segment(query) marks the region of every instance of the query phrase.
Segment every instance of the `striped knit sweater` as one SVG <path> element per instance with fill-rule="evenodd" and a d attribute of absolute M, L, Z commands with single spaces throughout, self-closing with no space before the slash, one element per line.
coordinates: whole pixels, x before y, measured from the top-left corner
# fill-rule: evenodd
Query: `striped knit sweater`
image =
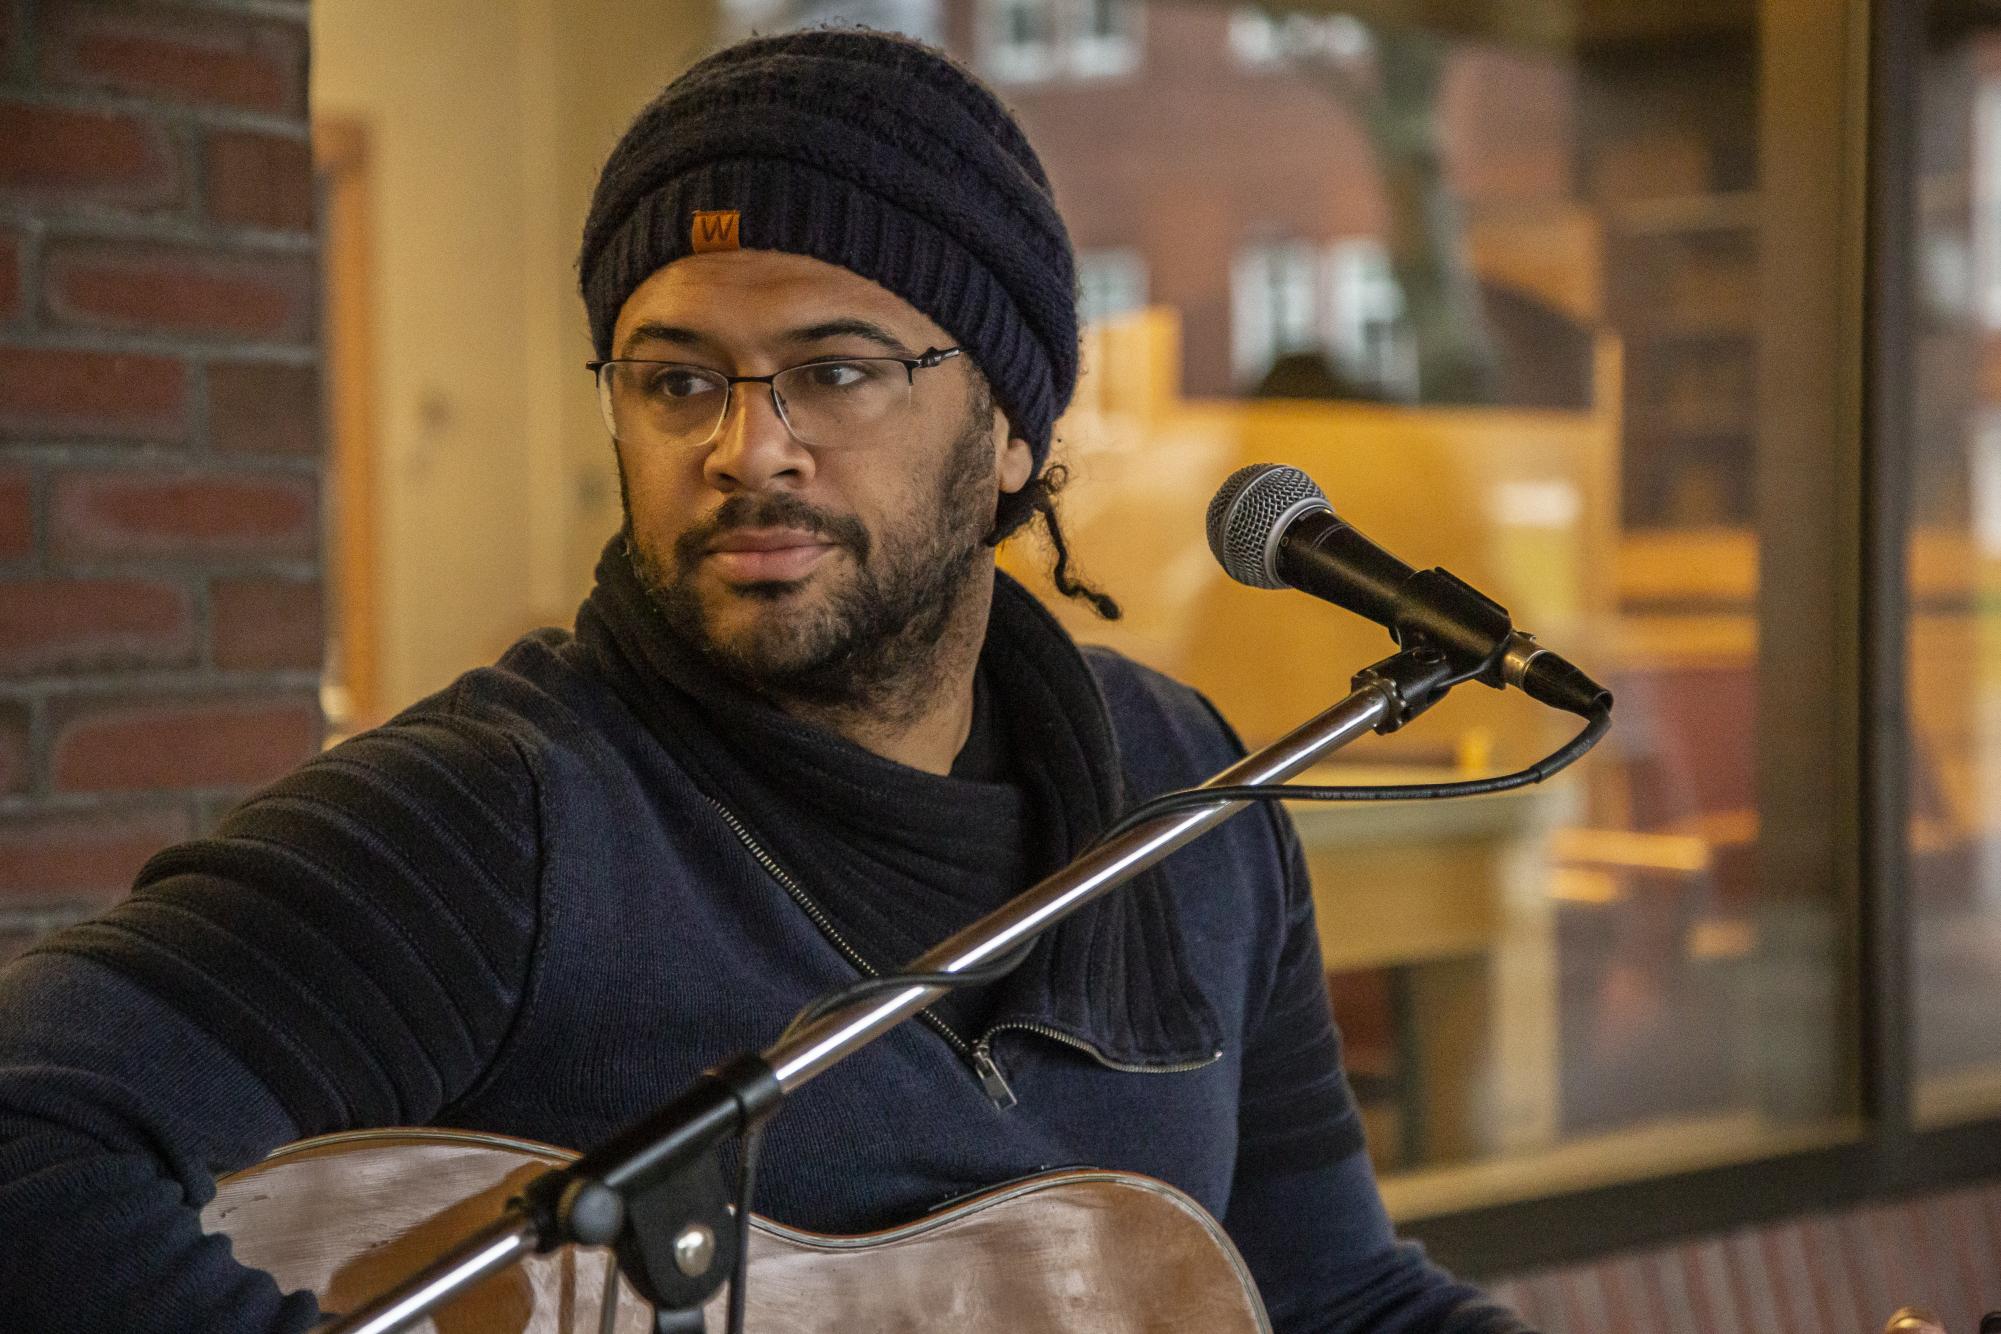
<path fill-rule="evenodd" d="M 218 833 L 155 858 L 131 900 L 0 970 L 0 1328 L 40 1331 L 304 1331 L 315 1304 L 244 1268 L 198 1222 L 214 1178 L 291 1139 L 350 1127 L 431 1123 L 587 1147 L 651 1108 L 712 1063 L 767 1043 L 802 1003 L 853 976 L 852 966 L 787 889 L 811 868 L 774 867 L 730 812 L 630 710 L 584 644 L 546 630 L 380 729 L 342 744 L 243 806 Z M 828 1232 L 879 1228 L 986 1185 L 1063 1165 L 1142 1171 L 1179 1185 L 1221 1219 L 1247 1258 L 1279 1330 L 1501 1333 L 1521 1326 L 1395 1240 L 1380 1204 L 1338 1062 L 1302 861 L 1288 822 L 1275 810 L 1248 813 L 1168 860 L 1157 891 L 1170 897 L 1188 975 L 1199 979 L 1222 1035 L 1221 1055 L 1196 1069 L 1163 1074 L 1110 1068 L 1076 1046 L 1008 1025 L 985 1034 L 1019 1102 L 997 1107 L 954 1044 L 926 1025 L 906 1024 L 797 1094 L 768 1131 L 757 1208 L 785 1222 Z M 1201 779 L 1234 759 L 1235 744 L 1199 696 L 1111 654 L 1088 659 L 1135 797 Z M 1118 1020 L 1051 1013 L 1052 1027 Z"/>

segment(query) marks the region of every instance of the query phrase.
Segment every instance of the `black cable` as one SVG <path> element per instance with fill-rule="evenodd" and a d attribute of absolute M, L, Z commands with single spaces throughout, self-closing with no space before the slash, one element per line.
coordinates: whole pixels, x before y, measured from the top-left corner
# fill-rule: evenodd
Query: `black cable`
<path fill-rule="evenodd" d="M 1540 783 L 1575 762 L 1596 745 L 1610 727 L 1610 711 L 1602 711 L 1589 717 L 1583 729 L 1566 745 L 1521 770 L 1488 778 L 1429 784 L 1350 786 L 1287 784 L 1222 785 L 1178 790 L 1149 799 L 1125 813 L 1090 846 L 1095 848 L 1142 823 L 1174 812 L 1229 801 L 1307 800 L 1312 801 L 1432 800 L 1491 794 Z M 1032 947 L 1032 941 L 995 962 L 953 973 L 899 973 L 866 978 L 818 999 L 798 1013 L 781 1036 L 780 1041 L 827 1014 L 872 995 L 921 985 L 955 989 L 996 981 L 1018 966 Z"/>
<path fill-rule="evenodd" d="M 1524 769 L 1487 778 L 1431 784 L 1344 786 L 1286 784 L 1222 785 L 1178 790 L 1150 799 L 1122 815 L 1092 846 L 1098 846 L 1146 821 L 1181 810 L 1197 808 L 1223 801 L 1278 800 L 1336 801 L 1429 800 L 1493 794 L 1539 783 L 1575 762 L 1596 745 L 1610 727 L 1610 712 L 1594 714 L 1577 736 L 1556 751 Z"/>

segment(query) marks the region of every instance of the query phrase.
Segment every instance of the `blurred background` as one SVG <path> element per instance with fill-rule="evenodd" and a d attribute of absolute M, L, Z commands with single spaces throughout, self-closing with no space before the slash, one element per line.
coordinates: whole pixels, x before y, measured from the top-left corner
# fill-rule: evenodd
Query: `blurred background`
<path fill-rule="evenodd" d="M 1787 332 L 1765 325 L 1758 35 L 1756 6 L 1535 3 L 1267 7 L 1188 0 L 744 0 L 518 5 L 498 24 L 490 6 L 330 0 L 313 8 L 313 111 L 329 211 L 322 247 L 332 313 L 350 311 L 366 365 L 329 346 L 329 397 L 369 403 L 359 439 L 336 433 L 329 715 L 336 728 L 375 722 L 540 624 L 567 624 L 619 511 L 610 452 L 591 397 L 572 257 L 589 189 L 610 142 L 667 77 L 718 40 L 816 22 L 860 21 L 944 44 L 996 85 L 1039 146 L 1079 255 L 1086 370 L 1057 447 L 1075 479 L 1064 510 L 1081 567 L 1126 605 L 1116 625 L 1052 596 L 1071 629 L 1199 684 L 1255 746 L 1314 714 L 1391 646 L 1378 628 L 1301 597 L 1234 586 L 1206 550 L 1201 513 L 1219 481 L 1240 464 L 1272 459 L 1306 468 L 1353 521 L 1411 561 L 1446 565 L 1610 682 L 1620 701 L 1616 734 L 1569 782 L 1483 802 L 1296 811 L 1315 869 L 1324 950 L 1377 1160 L 1394 1203 L 1419 1213 L 1798 1147 L 1845 1133 L 1841 918 L 1831 886 L 1774 885 L 1762 860 L 1757 742 L 1764 528 L 1834 524 L 1810 487 L 1761 518 L 1760 348 Z M 1404 733 L 1347 751 L 1342 778 L 1436 779 L 1517 766 L 1560 744 L 1571 724 L 1514 698 L 1468 689 Z M 1972 774 L 1973 621 L 1960 615 L 1952 681 L 1925 733 Z M 1969 792 L 1928 827 L 1962 859 L 1982 826 Z M 1975 1022 L 1937 1066 L 1958 1079 L 2001 1055 Z M 1046 554 L 1029 541 L 1006 564 L 1034 583 Z"/>
<path fill-rule="evenodd" d="M 1379 630 L 1304 597 L 1231 585 L 1206 551 L 1201 511 L 1231 469 L 1270 459 L 1309 471 L 1345 516 L 1410 562 L 1451 568 L 1613 687 L 1619 701 L 1612 738 L 1549 788 L 1466 802 L 1300 810 L 1331 988 L 1385 1195 L 1405 1229 L 1503 1288 L 1547 1329 L 1864 1329 L 1923 1299 L 1967 1327 L 2001 1297 L 2001 893 L 2001 6 L 1938 0 L 620 0 L 209 0 L 208 4 L 16 4 L 0 48 L 18 134 L 1 135 L 0 482 L 0 932 L 12 948 L 119 895 L 137 864 L 321 742 L 379 722 L 540 624 L 568 624 L 620 513 L 572 263 L 591 184 L 616 135 L 662 84 L 721 41 L 813 23 L 858 22 L 942 44 L 1015 108 L 1046 164 L 1078 253 L 1086 368 L 1056 451 L 1073 476 L 1063 509 L 1080 567 L 1127 608 L 1113 625 L 1051 595 L 1070 628 L 1198 684 L 1255 746 L 1321 709 L 1390 646 Z M 1569 725 L 1516 698 L 1468 687 L 1401 734 L 1353 746 L 1319 777 L 1341 782 L 1452 778 L 1514 768 L 1561 744 Z M 1002 554 L 1038 588 L 1047 554 L 1029 539 Z"/>

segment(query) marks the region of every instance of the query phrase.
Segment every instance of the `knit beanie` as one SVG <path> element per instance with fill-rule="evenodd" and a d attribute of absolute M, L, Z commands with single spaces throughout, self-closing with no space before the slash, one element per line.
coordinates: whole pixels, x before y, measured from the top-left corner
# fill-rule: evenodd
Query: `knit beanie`
<path fill-rule="evenodd" d="M 660 268 L 691 253 L 740 248 L 791 252 L 836 264 L 892 291 L 950 333 L 983 372 L 1015 435 L 1029 442 L 1038 472 L 1047 458 L 1053 425 L 1070 400 L 1077 375 L 1078 341 L 1073 253 L 1041 165 L 1017 123 L 990 90 L 950 56 L 911 38 L 851 28 L 811 30 L 745 40 L 708 56 L 673 81 L 636 119 L 610 154 L 594 192 L 579 257 L 580 281 L 597 355 L 609 358 L 616 316 L 633 290 Z"/>

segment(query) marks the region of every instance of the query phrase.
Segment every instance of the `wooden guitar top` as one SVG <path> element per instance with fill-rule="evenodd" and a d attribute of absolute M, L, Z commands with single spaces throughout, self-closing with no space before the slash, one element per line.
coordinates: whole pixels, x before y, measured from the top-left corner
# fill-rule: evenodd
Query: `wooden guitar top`
<path fill-rule="evenodd" d="M 1269 1324 L 1242 1259 L 1214 1219 L 1186 1194 L 1149 1177 L 1104 1171 L 1068 1169 L 1009 1183 L 898 1227 L 848 1238 L 810 1233 L 753 1217 L 746 1328 L 752 1334 L 951 1331 L 955 1334 L 1140 1334 L 1269 1334 Z M 238 1260 L 274 1274 L 284 1289 L 311 1288 L 328 1311 L 351 1311 L 494 1219 L 528 1179 L 576 1156 L 546 1145 L 491 1135 L 416 1129 L 349 1132 L 300 1141 L 223 1180 L 202 1218 L 207 1229 L 230 1236 Z M 650 1310 L 596 1248 L 568 1247 L 497 1274 L 416 1330 L 443 1334 L 651 1334 Z M 724 1328 L 720 1296 L 705 1311 L 710 1331 Z"/>

